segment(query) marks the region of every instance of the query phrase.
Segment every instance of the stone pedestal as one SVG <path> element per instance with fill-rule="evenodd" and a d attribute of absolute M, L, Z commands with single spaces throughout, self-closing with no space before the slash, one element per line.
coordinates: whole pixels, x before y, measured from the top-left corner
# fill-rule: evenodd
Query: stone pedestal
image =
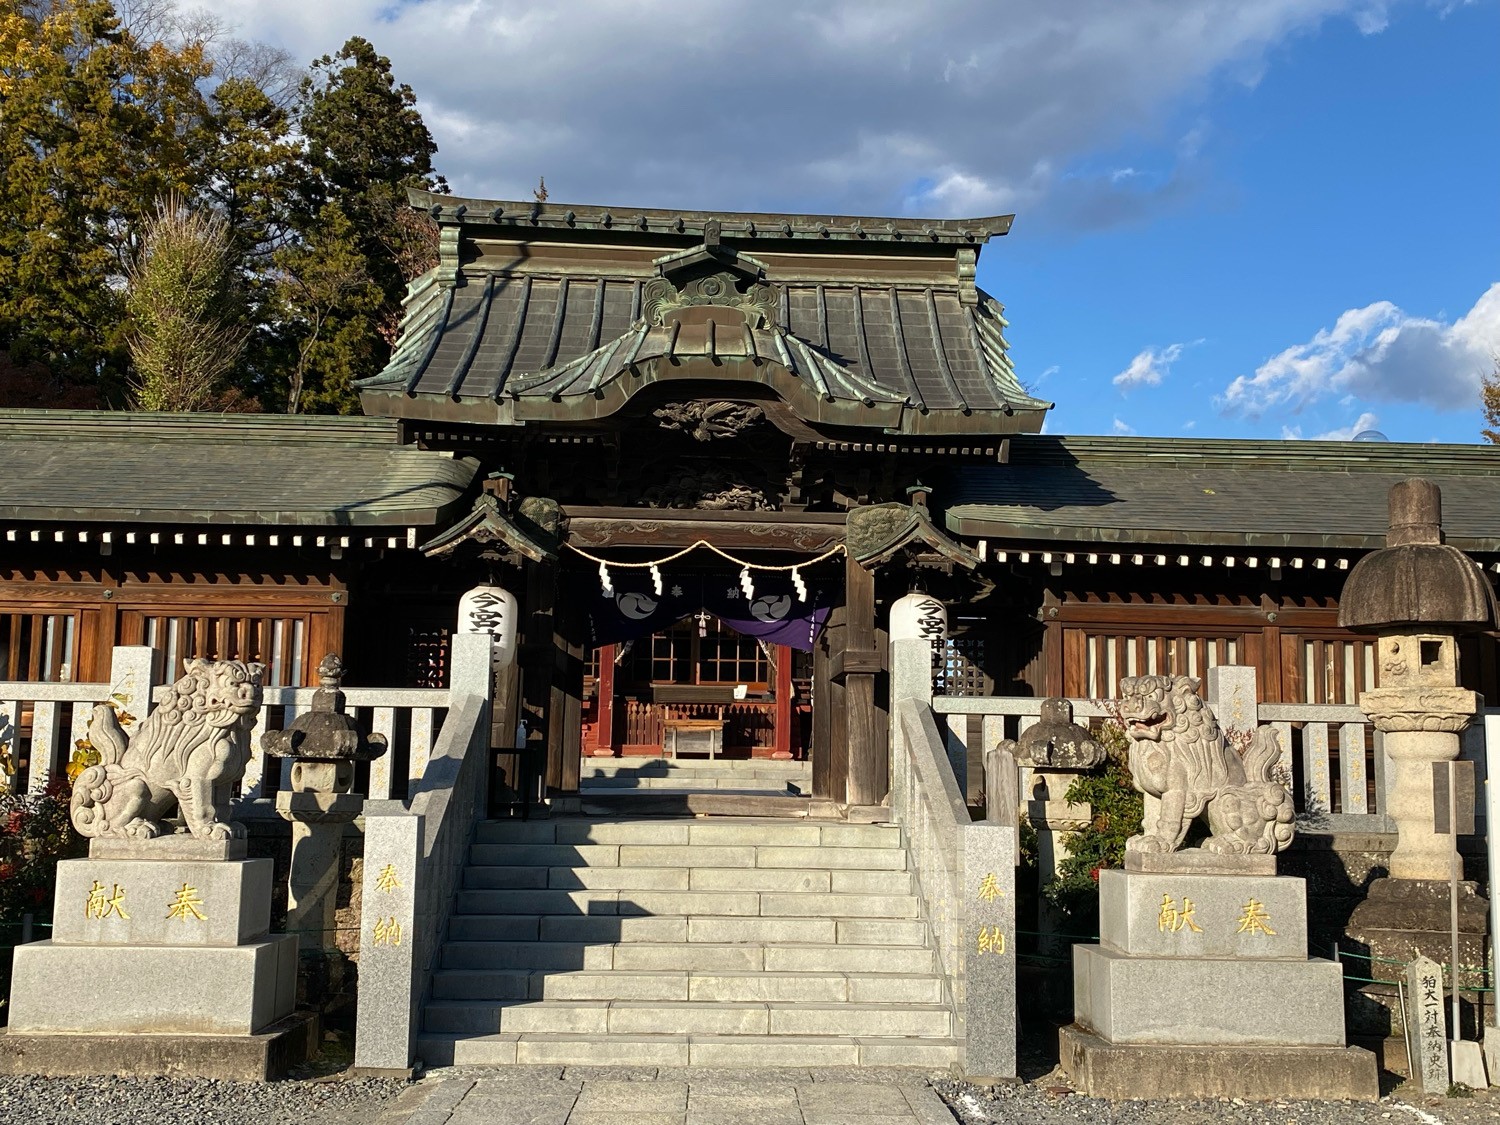
<path fill-rule="evenodd" d="M 1307 958 L 1305 881 L 1271 875 L 1104 871 L 1100 878 L 1101 943 L 1074 947 L 1075 1025 L 1063 1030 L 1061 1063 L 1082 1093 L 1111 1098 L 1178 1097 L 1338 1097 L 1374 1100 L 1379 1095 L 1375 1060 L 1368 1052 L 1345 1046 L 1342 972 L 1334 962 Z"/>
<path fill-rule="evenodd" d="M 298 949 L 295 936 L 269 934 L 272 860 L 172 858 L 225 850 L 224 844 L 168 838 L 160 842 L 162 858 L 153 858 L 158 841 L 110 841 L 95 849 L 104 855 L 59 863 L 52 939 L 15 948 L 9 1021 L 0 1050 L 0 1069 L 46 1073 L 132 1073 L 132 1058 L 171 1058 L 170 1072 L 215 1077 L 272 1077 L 271 1069 L 299 1061 L 280 1038 L 305 1045 L 307 1028 L 293 1017 Z M 56 1069 L 47 1057 L 54 1037 L 75 1044 L 59 1054 Z M 130 1053 L 125 1042 L 140 1035 L 152 1038 L 150 1051 Z M 232 841 L 227 852 L 242 854 L 243 843 Z"/>
<path fill-rule="evenodd" d="M 1451 958 L 1449 887 L 1448 881 L 1386 878 L 1374 880 L 1349 919 L 1341 947 L 1369 960 L 1358 973 L 1388 984 L 1363 984 L 1351 998 L 1350 1035 L 1398 1040 L 1402 1037 L 1400 1005 L 1395 984 L 1412 958 L 1422 955 L 1445 966 Z M 1477 883 L 1466 881 L 1459 883 L 1459 962 L 1461 966 L 1484 966 L 1488 953 L 1488 901 L 1479 894 Z M 1481 1034 L 1491 1002 L 1489 994 L 1479 991 L 1485 983 L 1480 972 L 1459 973 L 1463 1035 L 1475 1039 Z"/>
<path fill-rule="evenodd" d="M 362 794 L 311 790 L 278 792 L 276 800 L 277 814 L 291 823 L 292 841 L 288 891 L 287 927 L 297 935 L 303 952 L 335 948 L 337 891 L 344 826 L 358 816 L 366 800 Z M 305 768 L 310 764 L 299 762 L 293 768 Z"/>

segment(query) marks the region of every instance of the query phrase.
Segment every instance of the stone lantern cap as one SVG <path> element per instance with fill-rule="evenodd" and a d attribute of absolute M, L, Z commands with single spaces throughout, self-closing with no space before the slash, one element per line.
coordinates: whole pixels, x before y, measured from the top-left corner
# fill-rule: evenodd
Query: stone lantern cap
<path fill-rule="evenodd" d="M 1371 632 L 1474 632 L 1492 628 L 1500 617 L 1493 590 L 1477 565 L 1461 551 L 1444 543 L 1442 528 L 1441 493 L 1437 484 L 1425 478 L 1410 478 L 1392 486 L 1389 496 L 1390 519 L 1386 547 L 1367 555 L 1354 566 L 1344 586 L 1340 601 L 1339 626 L 1355 630 Z"/>
<path fill-rule="evenodd" d="M 319 688 L 314 694 L 310 710 L 294 719 L 286 729 L 266 732 L 261 737 L 261 749 L 270 756 L 311 761 L 353 762 L 373 760 L 387 751 L 387 740 L 382 734 L 361 735 L 353 718 L 343 712 L 344 702 L 341 684 L 345 669 L 338 655 L 328 654 L 320 663 L 317 670 Z"/>
<path fill-rule="evenodd" d="M 1035 768 L 1080 772 L 1094 768 L 1104 761 L 1106 753 L 1102 745 L 1093 739 L 1087 729 L 1073 721 L 1072 705 L 1067 699 L 1049 698 L 1042 702 L 1040 720 L 1022 733 L 1016 742 L 1014 751 L 1017 763 Z"/>

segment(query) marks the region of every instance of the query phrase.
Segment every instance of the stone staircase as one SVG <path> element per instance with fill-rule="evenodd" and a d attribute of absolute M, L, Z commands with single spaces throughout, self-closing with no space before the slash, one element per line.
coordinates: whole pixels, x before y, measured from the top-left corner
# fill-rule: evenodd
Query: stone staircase
<path fill-rule="evenodd" d="M 584 794 L 616 793 L 625 790 L 649 790 L 655 793 L 713 791 L 749 794 L 804 795 L 810 792 L 811 763 L 768 759 L 724 759 L 604 758 L 584 760 L 581 767 L 580 792 Z"/>
<path fill-rule="evenodd" d="M 945 1068 L 958 1058 L 952 1022 L 897 827 L 802 820 L 598 819 L 579 817 L 530 822 L 492 821 L 479 825 L 434 979 L 417 1052 L 427 1065 L 859 1066 L 902 1065 Z"/>

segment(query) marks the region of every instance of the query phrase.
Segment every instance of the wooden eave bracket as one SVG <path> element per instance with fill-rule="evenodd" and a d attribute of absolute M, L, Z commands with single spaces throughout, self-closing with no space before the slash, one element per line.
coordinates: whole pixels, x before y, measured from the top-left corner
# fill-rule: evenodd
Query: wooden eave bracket
<path fill-rule="evenodd" d="M 915 551 L 920 555 L 936 555 L 934 561 L 976 572 L 981 560 L 977 555 L 949 537 L 933 524 L 923 509 L 899 502 L 855 508 L 849 513 L 846 526 L 847 541 L 854 558 L 863 567 L 872 570 L 889 562 L 903 551 Z"/>
<path fill-rule="evenodd" d="M 463 519 L 418 548 L 430 558 L 448 558 L 465 542 L 481 547 L 499 546 L 513 563 L 527 560 L 537 563 L 549 563 L 557 560 L 557 543 L 555 535 L 526 517 L 524 501 L 520 513 L 507 513 L 496 496 L 485 494 L 477 498 L 472 509 Z"/>

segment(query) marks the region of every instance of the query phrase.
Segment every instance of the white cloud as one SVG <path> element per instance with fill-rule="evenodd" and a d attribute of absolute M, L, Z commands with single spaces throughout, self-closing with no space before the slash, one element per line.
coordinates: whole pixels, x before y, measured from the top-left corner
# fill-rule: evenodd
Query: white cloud
<path fill-rule="evenodd" d="M 1203 337 L 1192 341 L 1175 343 L 1160 347 L 1153 345 L 1146 347 L 1134 357 L 1125 369 L 1113 377 L 1112 382 L 1124 394 L 1138 387 L 1159 385 L 1169 373 L 1172 365 L 1179 359 L 1186 348 L 1204 343 Z"/>
<path fill-rule="evenodd" d="M 1119 435 L 1130 435 L 1137 432 L 1134 428 L 1117 416 L 1114 416 L 1112 423 L 1112 433 Z"/>
<path fill-rule="evenodd" d="M 1145 385 L 1155 386 L 1160 384 L 1172 365 L 1180 356 L 1186 345 L 1182 343 L 1174 343 L 1162 348 L 1150 345 L 1137 354 L 1125 369 L 1113 377 L 1112 383 L 1126 393 L 1135 388 Z"/>
<path fill-rule="evenodd" d="M 1371 412 L 1363 412 L 1348 426 L 1313 435 L 1306 440 L 1329 441 L 1350 441 L 1356 435 L 1363 432 L 1377 429 L 1379 422 L 1378 416 Z M 1298 426 L 1283 426 L 1281 432 L 1282 440 L 1303 440 L 1302 428 Z"/>
<path fill-rule="evenodd" d="M 1491 285 L 1468 312 L 1452 322 L 1409 315 L 1388 300 L 1342 312 L 1331 328 L 1322 329 L 1308 342 L 1288 347 L 1261 365 L 1252 376 L 1235 377 L 1216 402 L 1223 411 L 1255 419 L 1275 409 L 1294 413 L 1323 398 L 1341 398 L 1345 405 L 1369 401 L 1415 402 L 1441 410 L 1476 409 L 1481 378 L 1493 369 L 1500 346 L 1500 284 Z"/>
<path fill-rule="evenodd" d="M 1075 0 L 1053 6 L 1028 0 L 829 0 L 818 3 L 709 4 L 672 0 L 567 0 L 428 0 L 391 4 L 387 0 L 220 0 L 212 7 L 248 38 L 269 40 L 305 60 L 336 49 L 348 35 L 363 34 L 392 59 L 398 80 L 410 83 L 439 144 L 438 166 L 461 195 L 525 198 L 542 174 L 555 200 L 602 204 L 937 213 L 1054 208 L 1059 221 L 1085 226 L 1124 222 L 1193 188 L 1199 123 L 1178 150 L 1161 132 L 1176 115 L 1205 106 L 1215 82 L 1261 71 L 1284 42 L 1339 17 L 1371 29 L 1382 11 L 1406 0 Z M 1161 146 L 1166 168 L 1147 168 L 1150 153 L 1121 152 L 1113 167 L 1142 173 L 1066 178 L 1081 157 L 1124 136 Z"/>

